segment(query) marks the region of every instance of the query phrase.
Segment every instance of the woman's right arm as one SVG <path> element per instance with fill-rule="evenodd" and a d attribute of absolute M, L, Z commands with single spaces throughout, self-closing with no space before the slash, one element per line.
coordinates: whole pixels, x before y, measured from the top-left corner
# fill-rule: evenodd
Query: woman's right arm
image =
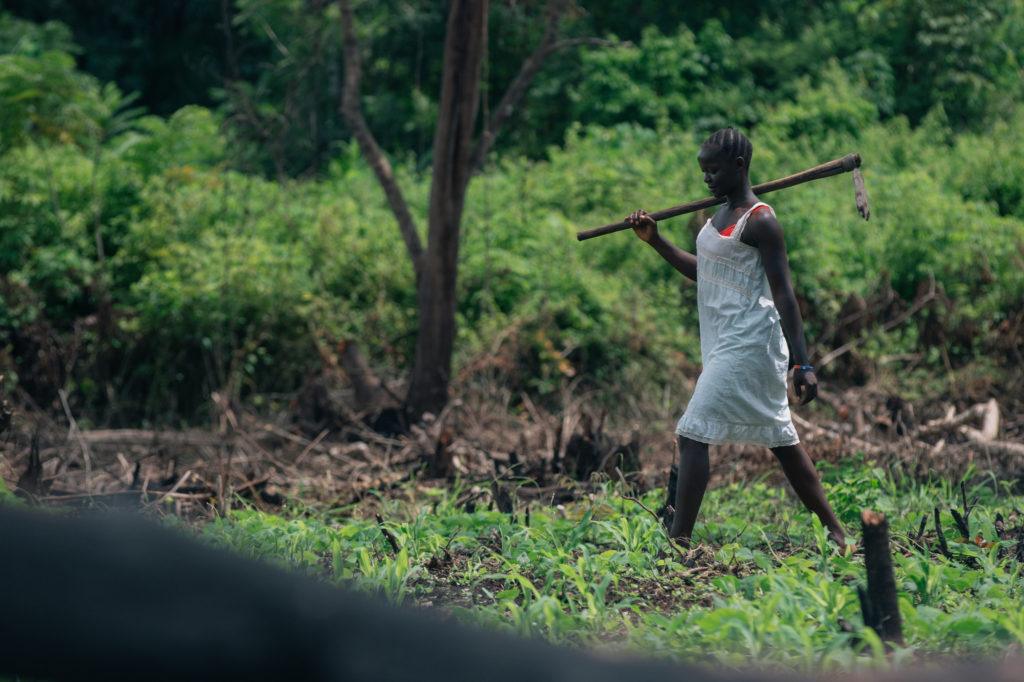
<path fill-rule="evenodd" d="M 678 271 L 688 278 L 695 281 L 697 276 L 697 263 L 695 255 L 681 249 L 672 244 L 661 236 L 657 228 L 657 224 L 646 211 L 638 210 L 626 218 L 625 222 L 629 223 L 638 237 L 650 245 L 670 264 Z"/>

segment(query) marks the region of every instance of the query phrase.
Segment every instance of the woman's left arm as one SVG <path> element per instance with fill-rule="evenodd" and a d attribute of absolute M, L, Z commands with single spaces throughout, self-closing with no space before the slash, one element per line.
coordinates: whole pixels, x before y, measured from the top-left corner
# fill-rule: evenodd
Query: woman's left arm
<path fill-rule="evenodd" d="M 817 396 L 817 380 L 813 370 L 799 370 L 800 366 L 809 365 L 810 361 L 806 346 L 801 316 L 792 285 L 788 260 L 782 228 L 777 219 L 770 212 L 764 211 L 751 216 L 742 236 L 742 241 L 757 248 L 760 252 L 773 299 L 781 319 L 781 326 L 790 350 L 790 363 L 799 367 L 794 374 L 794 389 L 801 405 L 808 403 Z"/>

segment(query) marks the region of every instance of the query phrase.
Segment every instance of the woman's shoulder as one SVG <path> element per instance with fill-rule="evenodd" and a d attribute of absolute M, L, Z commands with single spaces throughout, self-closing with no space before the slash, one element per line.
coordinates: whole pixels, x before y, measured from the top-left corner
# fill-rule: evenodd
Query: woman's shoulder
<path fill-rule="evenodd" d="M 747 245 L 757 247 L 761 244 L 763 239 L 767 238 L 767 243 L 784 243 L 784 239 L 780 225 L 771 206 L 759 201 L 750 208 L 743 218 L 740 233 L 740 240 Z"/>
<path fill-rule="evenodd" d="M 747 220 L 752 221 L 769 217 L 774 218 L 775 214 L 774 209 L 767 203 L 759 200 L 751 206 L 747 212 Z"/>

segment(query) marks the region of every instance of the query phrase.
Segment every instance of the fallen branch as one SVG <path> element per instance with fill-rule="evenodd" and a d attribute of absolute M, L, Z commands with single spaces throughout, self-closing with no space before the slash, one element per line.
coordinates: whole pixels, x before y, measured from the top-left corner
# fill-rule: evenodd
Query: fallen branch
<path fill-rule="evenodd" d="M 813 423 L 801 417 L 794 412 L 790 414 L 794 422 L 813 436 L 817 437 L 837 439 L 850 445 L 860 450 L 869 455 L 877 454 L 882 451 L 882 447 L 856 437 L 848 435 L 838 431 L 824 428 Z"/>
<path fill-rule="evenodd" d="M 307 456 L 309 452 L 317 448 L 324 439 L 329 435 L 330 431 L 327 429 L 323 429 L 314 439 L 305 446 L 301 453 L 297 456 L 293 462 L 293 464 L 298 464 Z"/>
<path fill-rule="evenodd" d="M 923 424 L 915 430 L 913 435 L 918 438 L 930 436 L 954 430 L 968 422 L 983 416 L 986 409 L 986 404 L 979 403 L 958 414 L 952 412 L 953 408 L 950 408 L 950 413 L 941 418 L 929 421 Z"/>
<path fill-rule="evenodd" d="M 258 488 L 268 482 L 270 478 L 270 474 L 267 474 L 255 479 L 247 481 L 233 490 L 235 494 L 240 494 L 244 491 L 249 490 L 254 494 L 259 493 Z"/>
<path fill-rule="evenodd" d="M 174 495 L 188 478 L 193 475 L 192 470 L 187 470 L 172 487 L 168 492 L 164 493 L 156 500 L 149 505 L 156 505 L 168 498 Z"/>
<path fill-rule="evenodd" d="M 971 443 L 988 452 L 1010 457 L 1024 457 L 1024 444 L 1016 443 L 1008 441 L 987 441 L 978 437 L 973 433 L 973 429 L 961 432 L 968 438 Z"/>
<path fill-rule="evenodd" d="M 204 490 L 200 492 L 191 492 L 173 491 L 163 492 L 151 490 L 127 490 L 103 492 L 81 493 L 68 493 L 54 492 L 44 497 L 35 498 L 40 502 L 61 502 L 85 500 L 100 500 L 106 498 L 131 497 L 139 497 L 140 501 L 151 496 L 160 495 L 159 499 L 147 503 L 154 506 L 165 499 L 188 500 L 198 500 L 212 497 L 212 490 Z"/>
<path fill-rule="evenodd" d="M 881 331 L 886 332 L 902 324 L 936 298 L 937 291 L 934 276 L 929 276 L 929 291 L 917 299 L 913 305 L 906 311 L 892 320 L 880 326 Z M 821 368 L 854 348 L 865 341 L 869 336 L 861 335 L 828 353 L 816 363 L 817 367 Z"/>
<path fill-rule="evenodd" d="M 90 449 L 87 442 L 82 438 L 81 431 L 72 413 L 67 399 L 67 395 L 64 389 L 59 389 L 58 394 L 64 411 L 69 423 L 68 439 L 74 437 L 77 441 L 80 447 L 85 467 L 85 487 L 88 492 L 91 486 L 92 460 Z"/>
<path fill-rule="evenodd" d="M 988 441 L 994 440 L 998 434 L 1000 422 L 1000 412 L 999 405 L 996 399 L 992 397 L 985 405 L 982 428 L 980 434 L 981 439 Z"/>
<path fill-rule="evenodd" d="M 111 429 L 107 430 L 80 431 L 78 435 L 87 445 L 103 447 L 130 447 L 134 446 L 143 447 L 165 446 L 186 447 L 213 447 L 225 444 L 229 439 L 211 432 L 195 430 L 185 431 L 161 431 L 134 429 Z"/>
<path fill-rule="evenodd" d="M 98 499 L 115 497 L 132 496 L 140 497 L 148 493 L 138 490 L 121 490 L 117 491 L 90 493 L 64 493 L 60 491 L 52 491 L 49 495 L 37 498 L 38 502 L 47 502 L 68 501 L 88 499 Z M 157 494 L 157 491 L 150 494 Z"/>

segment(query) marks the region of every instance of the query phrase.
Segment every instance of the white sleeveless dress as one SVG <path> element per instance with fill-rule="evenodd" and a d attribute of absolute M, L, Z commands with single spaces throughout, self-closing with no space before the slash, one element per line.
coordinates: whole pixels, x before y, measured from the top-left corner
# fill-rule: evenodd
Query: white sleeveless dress
<path fill-rule="evenodd" d="M 736 442 L 759 444 L 771 448 L 799 443 L 799 439 L 792 421 L 787 397 L 788 349 L 758 249 L 741 242 L 742 233 L 752 211 L 767 204 L 758 202 L 738 220 L 730 236 L 723 236 L 707 221 L 696 239 L 698 308 L 703 369 L 687 407 L 676 428 L 676 434 L 704 443 L 717 444 Z"/>

